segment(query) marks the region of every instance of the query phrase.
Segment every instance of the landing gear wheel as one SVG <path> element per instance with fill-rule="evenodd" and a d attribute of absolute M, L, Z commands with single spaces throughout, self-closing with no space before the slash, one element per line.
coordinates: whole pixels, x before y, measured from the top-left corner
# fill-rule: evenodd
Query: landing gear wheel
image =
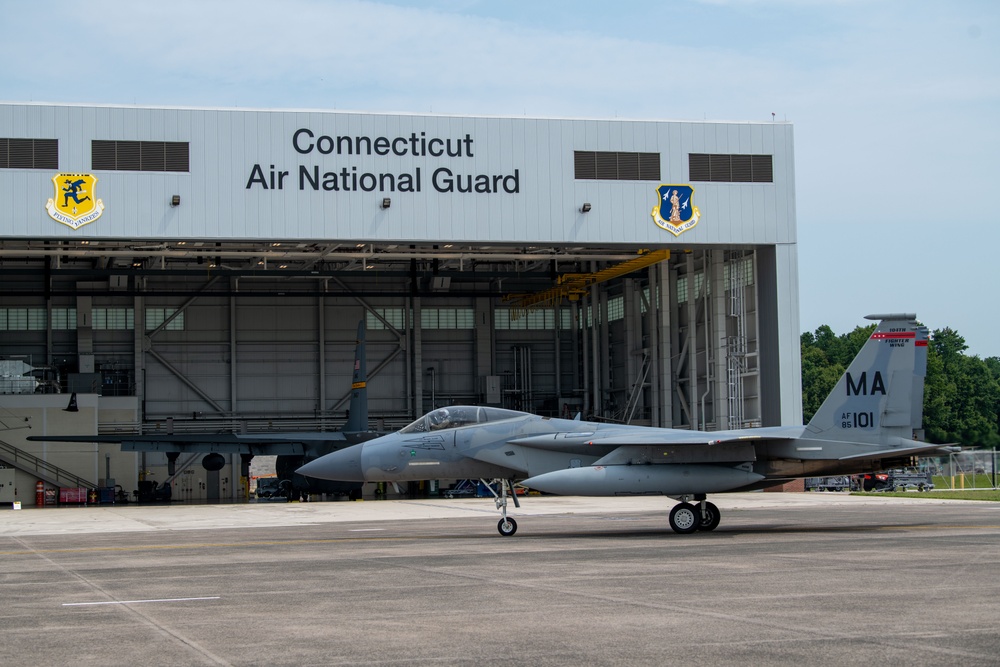
<path fill-rule="evenodd" d="M 669 523 L 671 528 L 676 532 L 680 534 L 689 534 L 695 532 L 698 528 L 700 513 L 696 507 L 686 502 L 682 502 L 674 506 L 671 510 L 669 516 Z"/>
<path fill-rule="evenodd" d="M 499 533 L 503 536 L 512 536 L 516 533 L 517 527 L 516 521 L 511 518 L 501 518 L 497 525 Z"/>
<path fill-rule="evenodd" d="M 706 502 L 704 508 L 704 517 L 696 506 L 695 511 L 699 519 L 697 529 L 703 531 L 711 531 L 718 527 L 721 519 L 720 513 L 716 505 L 710 502 Z"/>

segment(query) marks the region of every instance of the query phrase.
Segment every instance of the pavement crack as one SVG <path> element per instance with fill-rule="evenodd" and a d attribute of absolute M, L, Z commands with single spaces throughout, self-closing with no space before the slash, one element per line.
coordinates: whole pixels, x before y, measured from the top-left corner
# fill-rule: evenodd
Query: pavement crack
<path fill-rule="evenodd" d="M 47 555 L 35 549 L 17 537 L 12 537 L 13 541 L 21 545 L 27 552 L 31 553 L 48 564 L 55 569 L 74 579 L 103 598 L 118 603 L 115 607 L 130 615 L 148 628 L 199 657 L 206 664 L 232 667 L 232 663 L 216 655 L 199 644 L 157 620 L 140 609 L 137 605 L 121 600 L 101 586 L 75 571 L 55 561 Z"/>

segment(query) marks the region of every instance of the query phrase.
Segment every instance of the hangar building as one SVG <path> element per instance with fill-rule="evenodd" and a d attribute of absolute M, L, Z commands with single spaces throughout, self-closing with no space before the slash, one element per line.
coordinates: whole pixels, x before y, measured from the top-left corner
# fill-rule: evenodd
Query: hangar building
<path fill-rule="evenodd" d="M 795 197 L 792 125 L 781 122 L 691 122 L 480 117 L 303 110 L 198 109 L 2 103 L 0 112 L 0 362 L 0 461 L 16 468 L 22 498 L 28 503 L 36 479 L 62 486 L 50 467 L 92 486 L 113 479 L 129 490 L 144 475 L 166 476 L 163 454 L 124 452 L 111 445 L 28 442 L 26 435 L 336 430 L 345 421 L 357 324 L 367 323 L 368 398 L 372 429 L 396 429 L 436 405 L 485 403 L 557 416 L 581 412 L 586 418 L 705 430 L 801 423 Z M 176 499 L 237 498 L 246 492 L 236 456 L 219 472 L 192 465 L 172 480 Z"/>

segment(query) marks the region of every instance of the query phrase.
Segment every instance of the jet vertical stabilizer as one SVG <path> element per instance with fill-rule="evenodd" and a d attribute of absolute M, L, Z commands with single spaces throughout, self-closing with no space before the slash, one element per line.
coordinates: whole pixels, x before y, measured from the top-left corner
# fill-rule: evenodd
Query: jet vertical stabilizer
<path fill-rule="evenodd" d="M 352 382 L 352 390 L 348 418 L 342 430 L 346 432 L 367 432 L 369 427 L 368 412 L 367 389 L 366 352 L 365 346 L 366 334 L 366 322 L 363 318 L 359 323 L 357 328 L 356 349 Z"/>
<path fill-rule="evenodd" d="M 809 423 L 803 438 L 879 443 L 894 437 L 912 439 L 916 429 L 921 429 L 924 380 L 926 372 L 928 330 L 916 321 L 914 314 L 888 314 L 884 315 L 869 315 L 865 319 L 878 320 L 879 324 Z"/>

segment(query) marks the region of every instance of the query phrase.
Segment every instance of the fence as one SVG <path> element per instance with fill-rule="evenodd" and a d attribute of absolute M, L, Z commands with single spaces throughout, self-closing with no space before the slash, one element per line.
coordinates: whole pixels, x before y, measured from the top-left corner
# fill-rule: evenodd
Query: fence
<path fill-rule="evenodd" d="M 947 457 L 931 461 L 931 471 L 935 477 L 936 490 L 998 490 L 998 460 L 1000 453 L 995 450 L 976 450 L 973 451 L 953 453 Z"/>

